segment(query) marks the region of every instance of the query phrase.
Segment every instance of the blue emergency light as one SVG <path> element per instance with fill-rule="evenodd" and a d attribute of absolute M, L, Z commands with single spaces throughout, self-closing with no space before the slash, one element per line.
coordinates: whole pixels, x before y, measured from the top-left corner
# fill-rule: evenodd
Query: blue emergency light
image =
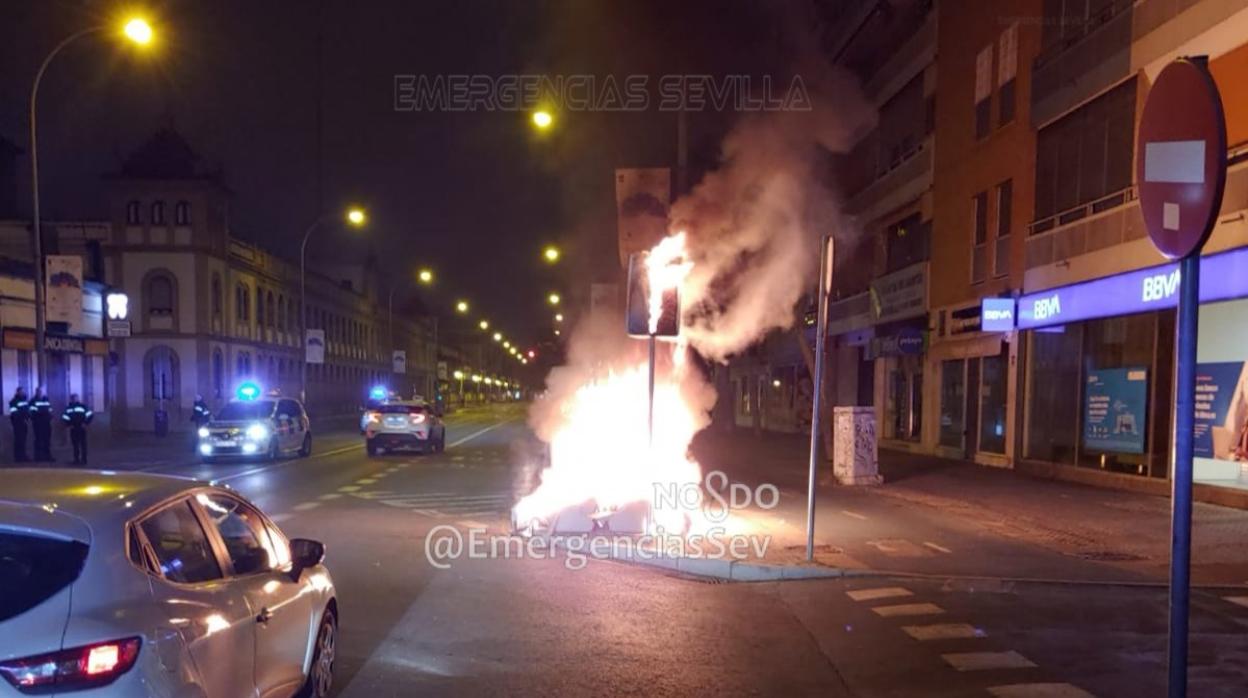
<path fill-rule="evenodd" d="M 380 401 L 386 399 L 388 395 L 388 389 L 384 386 L 374 386 L 369 393 L 371 399 Z"/>
<path fill-rule="evenodd" d="M 239 400 L 249 401 L 257 399 L 261 394 L 261 389 L 255 382 L 244 382 L 237 389 L 236 394 Z"/>

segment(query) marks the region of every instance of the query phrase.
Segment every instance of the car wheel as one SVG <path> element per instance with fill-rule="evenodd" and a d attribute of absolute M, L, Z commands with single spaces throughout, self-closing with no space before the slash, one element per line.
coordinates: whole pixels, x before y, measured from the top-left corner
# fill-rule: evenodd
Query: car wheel
<path fill-rule="evenodd" d="M 440 453 L 444 452 L 446 447 L 445 438 L 445 431 L 443 431 L 437 443 L 437 452 Z"/>
<path fill-rule="evenodd" d="M 326 698 L 330 693 L 333 683 L 334 664 L 336 656 L 337 624 L 336 615 L 332 608 L 326 608 L 318 632 L 309 674 L 302 690 L 299 695 L 305 698 Z"/>
<path fill-rule="evenodd" d="M 311 455 L 312 451 L 312 439 L 311 434 L 306 434 L 299 451 L 299 456 L 305 458 Z"/>

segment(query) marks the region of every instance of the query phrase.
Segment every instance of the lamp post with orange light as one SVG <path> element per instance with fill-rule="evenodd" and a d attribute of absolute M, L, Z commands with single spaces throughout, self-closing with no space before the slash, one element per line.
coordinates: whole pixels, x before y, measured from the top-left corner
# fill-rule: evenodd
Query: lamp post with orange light
<path fill-rule="evenodd" d="M 37 383 L 42 386 L 46 383 L 46 354 L 45 345 L 46 319 L 44 279 L 44 262 L 41 231 L 37 123 L 37 109 L 39 88 L 44 75 L 54 58 L 67 46 L 80 38 L 108 32 L 115 29 L 108 25 L 97 25 L 79 31 L 65 38 L 52 49 L 42 62 L 35 76 L 31 90 L 29 108 L 32 211 L 35 313 L 35 333 L 36 375 Z M 128 20 L 118 33 L 127 40 L 139 46 L 146 46 L 153 41 L 153 30 L 145 19 L 133 18 Z"/>
<path fill-rule="evenodd" d="M 301 341 L 302 345 L 300 395 L 300 400 L 306 404 L 307 398 L 307 365 L 308 333 L 306 287 L 306 251 L 309 240 L 314 231 L 318 229 L 325 220 L 328 214 L 322 214 L 308 227 L 302 239 L 300 250 L 300 271 Z M 361 227 L 366 223 L 367 217 L 363 209 L 356 207 L 348 208 L 344 218 L 348 224 L 357 228 Z"/>

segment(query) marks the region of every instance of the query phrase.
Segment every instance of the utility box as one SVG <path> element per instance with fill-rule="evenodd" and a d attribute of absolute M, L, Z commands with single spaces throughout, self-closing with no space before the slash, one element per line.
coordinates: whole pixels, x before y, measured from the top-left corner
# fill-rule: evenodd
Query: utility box
<path fill-rule="evenodd" d="M 874 407 L 836 406 L 834 410 L 833 431 L 834 435 L 833 458 L 834 475 L 838 483 L 844 485 L 876 485 L 882 483 L 882 477 L 878 471 L 878 455 L 876 425 Z"/>

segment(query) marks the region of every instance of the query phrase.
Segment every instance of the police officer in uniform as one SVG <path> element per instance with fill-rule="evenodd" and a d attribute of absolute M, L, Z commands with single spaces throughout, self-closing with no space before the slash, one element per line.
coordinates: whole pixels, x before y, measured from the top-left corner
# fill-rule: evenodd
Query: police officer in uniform
<path fill-rule="evenodd" d="M 194 425 L 194 431 L 192 440 L 193 448 L 198 442 L 198 430 L 208 424 L 211 419 L 211 411 L 201 395 L 197 394 L 193 407 L 191 416 L 191 420 Z"/>
<path fill-rule="evenodd" d="M 34 439 L 34 460 L 41 462 L 52 462 L 51 447 L 51 433 L 52 413 L 51 404 L 40 385 L 36 390 L 31 405 L 31 422 Z"/>
<path fill-rule="evenodd" d="M 87 459 L 87 435 L 86 428 L 93 418 L 93 412 L 85 405 L 79 401 L 79 395 L 71 394 L 69 402 L 61 417 L 62 421 L 68 426 L 73 450 L 73 463 L 77 465 L 86 465 Z"/>
<path fill-rule="evenodd" d="M 24 387 L 18 386 L 9 404 L 9 416 L 13 433 L 14 462 L 24 462 L 28 460 L 26 447 L 28 423 L 30 418 L 30 404 Z"/>

